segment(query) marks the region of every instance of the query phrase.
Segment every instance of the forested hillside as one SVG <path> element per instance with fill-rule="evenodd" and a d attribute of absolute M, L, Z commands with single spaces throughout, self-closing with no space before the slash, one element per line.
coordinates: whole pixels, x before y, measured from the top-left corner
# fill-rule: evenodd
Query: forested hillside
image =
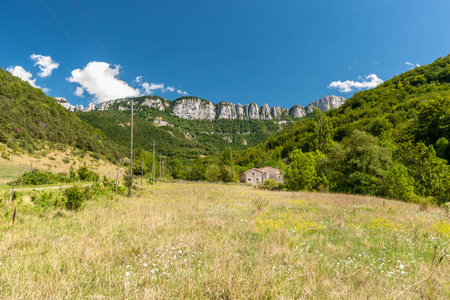
<path fill-rule="evenodd" d="M 34 88 L 28 83 L 23 81 L 0 68 L 0 142 L 6 143 L 10 148 L 14 149 L 19 148 L 24 149 L 31 153 L 40 148 L 42 144 L 47 142 L 73 146 L 82 150 L 95 152 L 106 156 L 111 159 L 123 155 L 125 150 L 121 147 L 109 141 L 101 131 L 92 127 L 81 120 L 73 113 L 67 111 L 52 98 L 46 95 L 39 88 Z"/>
<path fill-rule="evenodd" d="M 341 192 L 381 195 L 394 198 L 415 201 L 431 201 L 442 203 L 450 201 L 450 169 L 448 163 L 450 156 L 450 56 L 438 59 L 432 64 L 416 68 L 393 78 L 373 89 L 357 93 L 338 109 L 323 113 L 315 111 L 314 118 L 300 120 L 256 147 L 245 151 L 234 161 L 237 165 L 248 167 L 270 165 L 289 165 L 286 174 L 286 184 L 290 189 L 327 190 Z"/>
<path fill-rule="evenodd" d="M 158 151 L 170 157 L 184 159 L 192 159 L 207 155 L 217 154 L 229 147 L 235 150 L 242 150 L 253 147 L 267 139 L 286 126 L 287 121 L 281 122 L 277 120 L 192 120 L 182 119 L 173 115 L 170 112 L 139 104 L 145 99 L 157 96 L 146 96 L 132 99 L 135 103 L 134 109 L 134 142 L 136 147 L 140 147 L 146 150 L 151 150 L 153 139 L 156 143 Z M 113 105 L 111 110 L 103 111 L 77 112 L 79 118 L 104 132 L 109 139 L 124 146 L 129 145 L 130 133 L 130 120 L 131 104 L 126 102 L 118 102 Z M 118 111 L 119 106 L 125 110 Z"/>

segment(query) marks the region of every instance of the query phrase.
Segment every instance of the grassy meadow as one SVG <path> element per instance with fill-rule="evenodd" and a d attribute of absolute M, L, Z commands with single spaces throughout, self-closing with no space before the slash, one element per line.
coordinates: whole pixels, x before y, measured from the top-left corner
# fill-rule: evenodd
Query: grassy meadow
<path fill-rule="evenodd" d="M 82 211 L 74 212 L 63 209 L 45 209 L 32 203 L 26 194 L 22 194 L 11 204 L 6 203 L 5 195 L 1 195 L 0 212 L 0 298 L 7 299 L 171 299 L 175 298 L 196 299 L 406 299 L 444 299 L 450 295 L 450 259 L 444 255 L 449 251 L 450 233 L 450 220 L 444 210 L 377 198 L 346 195 L 295 192 L 268 192 L 246 186 L 191 183 L 160 183 L 154 186 L 147 185 L 135 191 L 132 198 L 108 194 L 90 200 Z M 16 212 L 14 226 L 12 222 L 14 208 Z"/>

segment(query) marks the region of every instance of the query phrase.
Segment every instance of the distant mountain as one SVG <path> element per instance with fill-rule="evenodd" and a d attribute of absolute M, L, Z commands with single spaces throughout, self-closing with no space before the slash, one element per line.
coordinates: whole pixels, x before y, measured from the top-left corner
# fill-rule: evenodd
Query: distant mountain
<path fill-rule="evenodd" d="M 300 105 L 295 105 L 289 109 L 276 106 L 270 108 L 267 104 L 263 104 L 260 108 L 256 103 L 252 103 L 244 105 L 231 103 L 223 101 L 215 104 L 207 100 L 195 97 L 182 97 L 172 101 L 156 96 L 148 96 L 136 98 L 119 99 L 103 102 L 97 105 L 91 103 L 85 109 L 82 105 L 75 106 L 71 105 L 65 98 L 58 97 L 54 98 L 57 102 L 70 111 L 78 111 L 87 112 L 95 110 L 101 111 L 110 110 L 124 110 L 124 106 L 115 104 L 128 102 L 132 99 L 134 99 L 141 105 L 151 107 L 171 113 L 179 118 L 193 120 L 238 120 L 265 120 L 293 118 L 299 118 L 303 117 L 308 113 L 312 113 L 314 106 L 324 111 L 337 108 L 344 104 L 346 99 L 342 97 L 331 95 L 318 100 L 307 105 L 306 109 Z"/>
<path fill-rule="evenodd" d="M 218 153 L 229 147 L 235 150 L 242 150 L 255 146 L 284 128 L 297 118 L 306 116 L 306 108 L 296 105 L 290 110 L 279 107 L 269 108 L 267 104 L 260 107 L 255 103 L 244 105 L 236 105 L 226 102 L 214 104 L 207 100 L 194 97 L 182 97 L 172 101 L 156 96 L 143 96 L 141 97 L 111 100 L 95 105 L 91 103 L 87 108 L 71 106 L 64 98 L 54 98 L 58 103 L 70 110 L 74 110 L 79 118 L 104 132 L 108 138 L 117 143 L 126 146 L 129 142 L 129 124 L 131 103 L 133 99 L 135 110 L 135 146 L 151 151 L 153 139 L 159 145 L 158 149 L 165 155 L 182 158 L 194 158 Z M 343 97 L 330 96 L 309 105 L 317 105 L 322 109 L 327 109 L 339 105 L 345 101 Z"/>

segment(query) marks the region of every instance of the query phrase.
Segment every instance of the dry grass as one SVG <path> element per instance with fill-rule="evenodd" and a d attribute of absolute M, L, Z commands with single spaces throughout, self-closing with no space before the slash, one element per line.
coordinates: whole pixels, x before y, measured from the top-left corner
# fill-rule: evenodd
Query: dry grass
<path fill-rule="evenodd" d="M 4 185 L 9 182 L 17 178 L 26 171 L 30 171 L 32 167 L 41 171 L 50 171 L 54 173 L 69 173 L 71 165 L 76 170 L 85 163 L 89 168 L 98 173 L 101 177 L 105 176 L 109 178 L 115 178 L 117 174 L 117 166 L 101 159 L 97 160 L 87 154 L 83 157 L 79 155 L 75 155 L 76 149 L 68 147 L 66 151 L 48 150 L 45 148 L 32 155 L 22 152 L 15 152 L 0 143 L 0 149 L 8 153 L 9 159 L 6 159 L 0 156 L 0 185 Z"/>
<path fill-rule="evenodd" d="M 37 298 L 171 299 L 175 298 L 198 299 L 268 299 L 301 299 L 422 298 L 444 299 L 450 294 L 450 262 L 445 257 L 438 263 L 443 254 L 449 250 L 450 223 L 442 210 L 421 211 L 417 205 L 368 197 L 324 194 L 262 191 L 243 186 L 184 183 L 162 183 L 137 192 L 133 198 L 113 198 L 91 201 L 83 211 L 75 213 L 66 211 L 42 211 L 28 203 L 17 204 L 17 215 L 14 229 L 11 222 L 13 206 L 0 205 L 0 298 L 28 299 Z M 255 199 L 268 201 L 267 205 L 257 209 Z"/>

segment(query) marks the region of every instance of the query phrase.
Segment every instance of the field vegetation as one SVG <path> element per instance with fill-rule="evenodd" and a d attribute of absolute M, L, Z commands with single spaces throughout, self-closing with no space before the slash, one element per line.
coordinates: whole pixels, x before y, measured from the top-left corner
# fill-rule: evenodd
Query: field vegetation
<path fill-rule="evenodd" d="M 19 194 L 11 205 L 5 202 L 8 195 L 2 195 L 0 207 L 0 294 L 4 298 L 52 298 L 163 299 L 176 298 L 197 299 L 202 298 L 225 299 L 260 298 L 381 299 L 411 298 L 444 299 L 450 294 L 450 264 L 448 256 L 450 237 L 450 221 L 446 212 L 439 208 L 362 196 L 300 192 L 265 191 L 246 186 L 190 183 L 160 183 L 136 188 L 133 198 L 125 197 L 104 186 L 93 187 L 91 200 L 83 202 L 84 209 L 70 210 L 70 206 L 63 205 L 68 193 L 57 191 L 37 191 Z"/>

